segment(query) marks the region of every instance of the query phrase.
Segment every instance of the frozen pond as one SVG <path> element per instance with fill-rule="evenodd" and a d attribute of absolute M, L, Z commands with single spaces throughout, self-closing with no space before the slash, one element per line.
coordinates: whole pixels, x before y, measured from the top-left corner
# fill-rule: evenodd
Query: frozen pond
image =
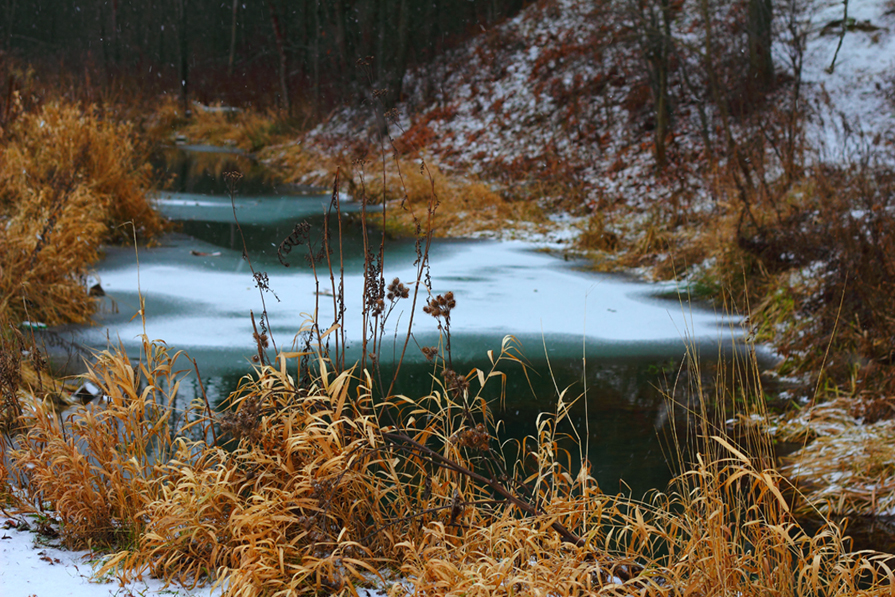
<path fill-rule="evenodd" d="M 486 350 L 498 351 L 503 338 L 510 333 L 518 339 L 535 372 L 531 389 L 518 367 L 508 366 L 507 408 L 503 415 L 511 434 L 531 433 L 538 411 L 552 411 L 557 391 L 572 385 L 570 396 L 578 396 L 586 379 L 589 425 L 585 425 L 583 400 L 574 414 L 581 430 L 590 429 L 590 449 L 598 479 L 607 491 L 617 489 L 622 477 L 636 490 L 663 486 L 671 474 L 662 454 L 661 433 L 667 419 L 665 403 L 658 388 L 678 370 L 688 347 L 701 351 L 710 363 L 732 347 L 737 322 L 681 301 L 656 298 L 663 287 L 581 269 L 581 265 L 517 242 L 436 240 L 430 253 L 432 294 L 454 293 L 457 304 L 451 315 L 453 367 L 461 373 L 488 366 Z M 259 315 L 263 308 L 248 265 L 242 258 L 242 246 L 229 198 L 211 185 L 197 189 L 182 184 L 160 194 L 156 202 L 161 212 L 182 223 L 180 231 L 165 236 L 158 247 L 139 249 L 139 269 L 134 248 L 109 248 L 97 272 L 107 297 L 93 327 L 77 329 L 76 341 L 97 348 L 120 340 L 136 357 L 143 326 L 137 313 L 141 291 L 146 303 L 146 334 L 196 358 L 211 399 L 221 400 L 251 368 L 251 356 L 256 354 L 249 311 Z M 266 272 L 279 301 L 269 292 L 265 297 L 274 340 L 280 349 L 290 349 L 300 328 L 319 303 L 323 328 L 332 320 L 332 297 L 318 295 L 313 274 L 303 257 L 308 249 L 297 246 L 288 257 L 290 268 L 280 265 L 275 248 L 302 219 L 320 231 L 329 195 L 286 195 L 270 186 L 251 188 L 252 196 L 237 196 L 237 213 L 255 269 Z M 363 260 L 358 216 L 347 216 L 343 241 L 345 256 L 345 327 L 351 360 L 359 357 Z M 429 389 L 432 371 L 417 347 L 438 344 L 437 322 L 422 311 L 427 294 L 422 292 L 414 319 L 412 340 L 397 391 L 409 395 Z M 408 287 L 415 278 L 416 251 L 412 240 L 387 240 L 383 270 L 386 283 L 398 276 Z M 401 350 L 412 301 L 403 299 L 389 318 L 380 357 L 385 368 Z M 186 396 L 197 390 L 192 377 L 183 384 Z M 348 202 L 343 209 L 356 212 L 358 206 Z M 319 290 L 330 287 L 327 273 Z"/>

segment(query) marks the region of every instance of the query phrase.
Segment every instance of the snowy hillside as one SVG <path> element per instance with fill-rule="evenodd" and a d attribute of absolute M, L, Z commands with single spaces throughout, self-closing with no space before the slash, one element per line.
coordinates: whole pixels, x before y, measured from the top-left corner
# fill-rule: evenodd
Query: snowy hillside
<path fill-rule="evenodd" d="M 632 205 L 674 192 L 689 201 L 704 197 L 703 178 L 694 174 L 706 163 L 698 105 L 708 93 L 699 73 L 705 58 L 699 45 L 703 27 L 696 1 L 679 2 L 671 36 L 676 40 L 670 82 L 673 120 L 669 174 L 657 174 L 652 157 L 654 119 L 648 77 L 638 53 L 638 21 L 623 9 L 598 7 L 597 3 L 574 0 L 554 0 L 533 4 L 516 17 L 478 36 L 464 47 L 406 77 L 407 99 L 396 108 L 398 126 L 391 131 L 401 149 L 422 149 L 436 157 L 440 165 L 481 177 L 517 193 L 528 184 L 549 198 L 564 199 L 572 182 L 592 209 L 622 201 Z M 840 156 L 847 137 L 854 141 L 859 131 L 866 131 L 871 142 L 893 144 L 893 79 L 895 75 L 895 9 L 890 1 L 851 2 L 848 27 L 832 73 L 828 72 L 842 28 L 830 24 L 842 19 L 842 2 L 831 0 L 816 0 L 792 14 L 782 2 L 775 3 L 774 61 L 779 85 L 769 98 L 769 107 L 786 108 L 792 93 L 792 36 L 787 29 L 792 18 L 804 40 L 800 110 L 804 112 L 808 145 L 830 159 Z M 377 129 L 370 104 L 343 109 L 303 139 L 305 145 L 341 152 L 365 143 Z M 741 12 L 734 4 L 714 25 L 735 49 L 743 25 Z M 714 120 L 709 126 L 712 142 L 721 143 Z M 709 106 L 708 119 L 716 117 Z"/>

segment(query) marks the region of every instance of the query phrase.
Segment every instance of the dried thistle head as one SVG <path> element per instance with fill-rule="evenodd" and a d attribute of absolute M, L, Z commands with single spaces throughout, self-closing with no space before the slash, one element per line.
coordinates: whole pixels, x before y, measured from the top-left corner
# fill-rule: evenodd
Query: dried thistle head
<path fill-rule="evenodd" d="M 429 298 L 427 305 L 423 308 L 424 312 L 437 319 L 443 317 L 448 321 L 450 318 L 451 310 L 457 305 L 452 291 L 448 291 L 443 295 L 438 295 L 433 298 Z"/>
<path fill-rule="evenodd" d="M 251 443 L 257 443 L 260 439 L 260 431 L 259 427 L 261 416 L 261 405 L 259 400 L 247 400 L 242 403 L 237 411 L 225 414 L 221 419 L 221 429 L 223 433 L 231 435 L 235 440 L 240 441 L 244 439 Z"/>
<path fill-rule="evenodd" d="M 450 442 L 457 445 L 480 451 L 486 451 L 489 449 L 490 435 L 485 425 L 479 422 L 475 427 L 467 428 L 457 432 L 451 436 Z"/>
<path fill-rule="evenodd" d="M 387 286 L 387 293 L 386 297 L 391 301 L 395 301 L 399 299 L 405 299 L 409 297 L 409 289 L 397 277 Z"/>
<path fill-rule="evenodd" d="M 444 379 L 445 387 L 450 391 L 458 395 L 463 395 L 468 390 L 469 384 L 468 380 L 463 376 L 448 368 L 444 373 Z"/>
<path fill-rule="evenodd" d="M 431 361 L 437 356 L 438 352 L 437 347 L 431 346 L 421 347 L 421 351 L 427 360 L 427 361 Z"/>
<path fill-rule="evenodd" d="M 260 333 L 256 331 L 253 333 L 253 337 L 257 345 L 264 349 L 268 348 L 269 345 L 268 336 L 265 332 Z"/>

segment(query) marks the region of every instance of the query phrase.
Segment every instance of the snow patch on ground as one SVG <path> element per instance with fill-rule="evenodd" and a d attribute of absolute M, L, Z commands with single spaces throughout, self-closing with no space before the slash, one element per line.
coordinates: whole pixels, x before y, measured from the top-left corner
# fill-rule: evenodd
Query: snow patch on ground
<path fill-rule="evenodd" d="M 8 517 L 3 515 L 0 519 L 0 593 L 5 597 L 122 597 L 158 595 L 169 595 L 173 597 L 216 597 L 222 594 L 207 587 L 190 590 L 175 586 L 165 587 L 163 582 L 156 579 L 145 578 L 122 586 L 116 579 L 95 579 L 94 565 L 98 560 L 88 551 L 71 551 L 58 547 L 58 541 L 49 540 L 26 528 L 35 526 L 34 521 L 28 522 L 25 516 Z"/>
<path fill-rule="evenodd" d="M 0 519 L 0 596 L 5 597 L 136 597 L 164 596 L 171 597 L 221 597 L 223 590 L 209 586 L 189 589 L 176 585 L 167 586 L 160 580 L 146 577 L 123 585 L 113 578 L 96 579 L 95 568 L 102 559 L 86 551 L 73 551 L 60 548 L 57 540 L 47 538 L 33 531 L 37 524 L 30 517 L 2 515 Z M 377 589 L 357 588 L 358 596 L 363 597 L 386 597 L 386 591 Z"/>

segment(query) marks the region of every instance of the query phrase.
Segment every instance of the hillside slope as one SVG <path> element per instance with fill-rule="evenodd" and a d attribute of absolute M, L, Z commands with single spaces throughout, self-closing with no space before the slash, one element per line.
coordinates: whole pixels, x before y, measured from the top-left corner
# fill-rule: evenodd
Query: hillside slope
<path fill-rule="evenodd" d="M 467 45 L 406 76 L 404 102 L 394 107 L 378 106 L 373 96 L 340 110 L 299 141 L 305 148 L 358 158 L 378 147 L 378 116 L 390 109 L 392 137 L 398 150 L 409 155 L 418 150 L 452 173 L 484 179 L 511 199 L 532 198 L 547 206 L 560 203 L 565 210 L 581 214 L 623 205 L 643 212 L 659 201 L 671 202 L 674 208 L 711 209 L 718 196 L 716 172 L 724 170 L 730 159 L 718 106 L 713 101 L 703 40 L 705 28 L 698 1 L 674 2 L 669 81 L 672 123 L 667 139 L 668 166 L 658 169 L 654 157 L 656 124 L 649 69 L 643 49 L 643 16 L 611 3 L 553 0 L 534 3 L 514 18 L 474 38 Z M 860 131 L 872 144 L 893 146 L 892 103 L 895 14 L 891 2 L 877 0 L 851 5 L 849 16 L 855 23 L 846 32 L 833 74 L 827 71 L 838 44 L 840 28 L 830 24 L 843 17 L 841 1 L 815 0 L 793 11 L 778 1 L 774 18 L 775 86 L 755 105 L 742 105 L 749 84 L 730 57 L 744 50 L 745 2 L 712 6 L 712 23 L 718 49 L 715 67 L 726 89 L 731 133 L 736 143 L 747 145 L 754 129 L 765 121 L 771 136 L 784 134 L 783 126 L 794 128 L 804 164 L 817 159 L 841 160 L 861 148 Z M 794 47 L 792 30 L 803 36 L 800 94 L 796 108 L 800 119 L 794 127 L 783 122 L 793 102 Z M 298 171 L 294 178 L 311 183 L 323 173 Z M 762 150 L 770 156 L 776 150 L 770 143 Z M 637 234 L 636 230 L 619 230 L 617 234 Z"/>

